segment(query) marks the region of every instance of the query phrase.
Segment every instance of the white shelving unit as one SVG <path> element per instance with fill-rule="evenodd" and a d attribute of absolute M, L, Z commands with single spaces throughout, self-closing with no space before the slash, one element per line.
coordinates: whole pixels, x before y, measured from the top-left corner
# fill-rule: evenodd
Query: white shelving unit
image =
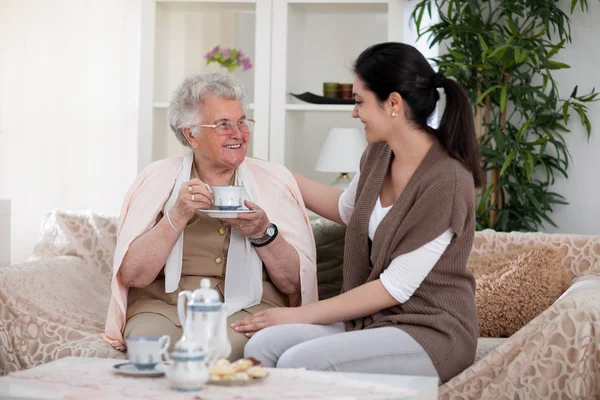
<path fill-rule="evenodd" d="M 278 0 L 273 3 L 273 25 L 271 101 L 269 159 L 304 175 L 328 183 L 335 179 L 336 174 L 315 172 L 314 167 L 329 127 L 353 127 L 362 130 L 362 124 L 351 117 L 353 105 L 322 105 L 303 103 L 289 94 L 310 91 L 321 96 L 323 82 L 353 83 L 352 65 L 356 57 L 369 45 L 387 41 L 402 41 L 404 28 L 404 0 Z"/>

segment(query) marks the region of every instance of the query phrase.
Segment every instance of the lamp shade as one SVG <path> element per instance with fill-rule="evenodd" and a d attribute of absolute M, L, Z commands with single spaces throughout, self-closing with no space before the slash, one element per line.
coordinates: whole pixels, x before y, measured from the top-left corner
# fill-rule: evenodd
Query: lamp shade
<path fill-rule="evenodd" d="M 357 129 L 351 128 L 330 128 L 326 140 L 321 149 L 321 151 L 314 170 L 325 172 L 352 173 L 357 171 L 362 154 L 365 149 L 367 144 L 364 134 Z"/>

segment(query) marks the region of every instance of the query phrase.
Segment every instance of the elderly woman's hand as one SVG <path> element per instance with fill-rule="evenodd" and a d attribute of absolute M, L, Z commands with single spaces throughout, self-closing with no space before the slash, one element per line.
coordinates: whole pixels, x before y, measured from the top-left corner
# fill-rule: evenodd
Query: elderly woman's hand
<path fill-rule="evenodd" d="M 269 219 L 264 210 L 254 203 L 247 200 L 245 202 L 246 207 L 251 210 L 256 210 L 256 213 L 239 213 L 238 218 L 226 219 L 221 220 L 228 222 L 237 230 L 245 236 L 253 239 L 257 239 L 263 237 L 270 223 Z"/>
<path fill-rule="evenodd" d="M 210 187 L 200 179 L 192 179 L 182 184 L 179 190 L 178 198 L 173 208 L 172 213 L 175 213 L 188 221 L 192 218 L 196 210 L 201 209 L 207 209 L 212 208 L 214 199 Z"/>

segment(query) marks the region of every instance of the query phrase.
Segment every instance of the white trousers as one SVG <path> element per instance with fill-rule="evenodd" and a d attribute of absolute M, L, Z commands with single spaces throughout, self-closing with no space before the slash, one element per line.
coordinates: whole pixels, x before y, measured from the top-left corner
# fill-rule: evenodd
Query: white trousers
<path fill-rule="evenodd" d="M 305 368 L 311 370 L 428 376 L 439 377 L 430 358 L 422 346 L 403 330 L 392 327 L 377 328 L 346 332 L 342 322 L 330 325 L 293 324 L 273 326 L 257 332 L 246 345 L 244 353 L 246 357 L 253 357 L 261 361 L 265 367 L 292 368 Z"/>

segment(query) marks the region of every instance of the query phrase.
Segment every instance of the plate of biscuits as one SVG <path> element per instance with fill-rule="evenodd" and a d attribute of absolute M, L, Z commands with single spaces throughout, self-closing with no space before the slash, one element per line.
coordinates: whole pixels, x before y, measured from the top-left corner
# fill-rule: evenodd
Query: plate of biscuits
<path fill-rule="evenodd" d="M 250 357 L 238 360 L 232 363 L 225 359 L 217 360 L 209 370 L 209 377 L 208 384 L 226 386 L 243 386 L 260 382 L 267 378 L 269 374 L 261 365 L 260 361 Z"/>

